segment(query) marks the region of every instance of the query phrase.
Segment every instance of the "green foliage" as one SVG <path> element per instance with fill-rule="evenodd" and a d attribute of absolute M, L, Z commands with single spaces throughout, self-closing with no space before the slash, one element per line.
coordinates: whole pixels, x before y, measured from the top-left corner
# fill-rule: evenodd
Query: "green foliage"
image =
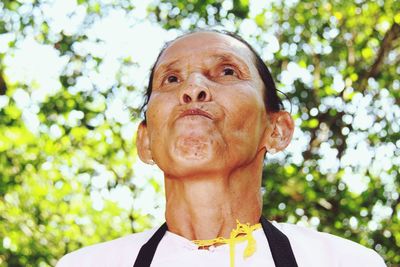
<path fill-rule="evenodd" d="M 178 0 L 166 1 L 162 0 L 147 7 L 145 19 L 157 23 L 165 29 L 189 29 L 218 25 L 230 29 L 234 28 L 252 44 L 266 60 L 280 90 L 286 94 L 291 103 L 285 101 L 286 108 L 292 111 L 298 130 L 287 152 L 267 157 L 264 172 L 264 213 L 268 218 L 313 226 L 319 230 L 348 238 L 378 251 L 390 266 L 400 266 L 400 201 L 399 192 L 400 174 L 398 168 L 400 161 L 400 67 L 400 2 L 393 0 L 371 1 L 267 1 L 261 6 L 253 6 L 247 0 L 218 1 Z M 157 222 L 153 215 L 139 209 L 123 207 L 109 196 L 121 189 L 128 191 L 134 200 L 144 189 L 137 186 L 134 164 L 137 159 L 133 130 L 139 119 L 136 115 L 128 120 L 110 115 L 109 108 L 123 91 L 123 102 L 130 114 L 137 114 L 138 105 L 134 105 L 131 97 L 143 89 L 127 81 L 126 75 L 136 63 L 130 56 L 118 56 L 116 73 L 103 73 L 104 66 L 112 65 L 106 55 L 85 53 L 82 43 L 100 47 L 104 41 L 94 38 L 88 33 L 92 25 L 103 19 L 113 10 L 136 11 L 139 1 L 78 1 L 84 15 L 78 31 L 58 30 L 54 22 L 42 15 L 46 7 L 45 1 L 1 1 L 0 11 L 0 266 L 53 266 L 62 255 L 83 246 L 111 239 L 154 226 Z M 21 41 L 31 37 L 39 43 L 57 51 L 59 57 L 67 56 L 68 66 L 53 78 L 50 93 L 38 98 L 44 86 L 41 80 L 15 79 L 10 72 L 12 61 L 6 59 L 17 55 Z M 79 80 L 106 75 L 103 85 L 86 84 L 82 90 L 76 90 Z M 162 187 L 156 179 L 150 179 L 146 185 L 162 199 Z M 30 99 L 30 105 L 25 105 L 21 99 Z"/>

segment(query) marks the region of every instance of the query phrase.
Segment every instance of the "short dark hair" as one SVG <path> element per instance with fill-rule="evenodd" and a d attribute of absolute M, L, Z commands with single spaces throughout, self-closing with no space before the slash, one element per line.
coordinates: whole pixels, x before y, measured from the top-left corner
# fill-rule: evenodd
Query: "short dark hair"
<path fill-rule="evenodd" d="M 150 75 L 148 83 L 147 89 L 144 95 L 144 102 L 140 109 L 144 116 L 144 123 L 146 123 L 146 111 L 147 107 L 152 91 L 152 85 L 154 76 L 154 72 L 158 62 L 161 56 L 164 52 L 172 43 L 178 39 L 191 34 L 198 32 L 213 32 L 224 35 L 229 36 L 239 41 L 247 46 L 252 53 L 254 57 L 255 62 L 254 62 L 260 76 L 264 84 L 264 102 L 267 112 L 277 112 L 284 109 L 283 104 L 277 93 L 278 91 L 275 84 L 271 74 L 268 68 L 264 62 L 259 55 L 250 44 L 237 34 L 232 32 L 226 31 L 210 30 L 200 29 L 198 30 L 192 31 L 179 36 L 173 40 L 166 43 L 163 47 L 159 53 L 155 62 L 151 69 Z"/>

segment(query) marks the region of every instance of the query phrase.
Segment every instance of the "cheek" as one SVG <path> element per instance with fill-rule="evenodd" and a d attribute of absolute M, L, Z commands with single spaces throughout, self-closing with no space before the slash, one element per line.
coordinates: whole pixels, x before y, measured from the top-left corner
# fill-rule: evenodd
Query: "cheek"
<path fill-rule="evenodd" d="M 169 94 L 163 93 L 153 93 L 149 101 L 148 108 L 146 114 L 147 118 L 147 122 L 150 138 L 150 142 L 154 145 L 159 146 L 165 131 L 168 127 L 168 119 L 173 107 L 173 98 Z"/>
<path fill-rule="evenodd" d="M 235 93 L 235 97 L 230 101 L 226 103 L 226 111 L 228 118 L 228 122 L 231 122 L 233 129 L 239 131 L 250 131 L 256 129 L 259 124 L 261 123 L 264 116 L 265 110 L 261 97 L 253 91 L 249 90 L 243 90 Z"/>
<path fill-rule="evenodd" d="M 155 129 L 159 128 L 165 123 L 169 113 L 171 112 L 173 103 L 173 97 L 170 96 L 170 94 L 164 93 L 154 92 L 152 94 L 148 104 L 147 112 L 146 113 L 148 125 L 151 127 L 149 128 L 155 128 Z"/>
<path fill-rule="evenodd" d="M 262 96 L 260 95 L 251 88 L 247 88 L 247 90 L 237 90 L 235 93 L 235 98 L 225 102 L 226 119 L 224 125 L 225 140 L 230 148 L 232 157 L 238 157 L 238 161 L 254 156 L 261 144 L 264 130 L 266 126 L 266 114 L 264 105 L 262 100 Z"/>

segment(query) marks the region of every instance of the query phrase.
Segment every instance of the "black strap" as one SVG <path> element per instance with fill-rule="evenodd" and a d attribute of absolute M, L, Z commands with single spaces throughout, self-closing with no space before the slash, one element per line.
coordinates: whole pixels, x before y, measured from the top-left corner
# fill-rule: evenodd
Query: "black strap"
<path fill-rule="evenodd" d="M 285 234 L 284 234 L 271 223 L 266 219 L 262 216 L 260 220 L 263 229 L 268 241 L 274 262 L 277 267 L 296 267 L 298 266 L 293 253 L 289 240 Z"/>
<path fill-rule="evenodd" d="M 294 256 L 289 240 L 286 236 L 262 216 L 260 220 L 262 227 L 267 238 L 274 262 L 276 267 L 298 267 L 297 263 Z M 153 235 L 149 240 L 149 241 L 142 246 L 139 252 L 133 267 L 150 267 L 152 261 L 156 251 L 158 245 L 165 233 L 168 229 L 165 222 Z"/>
<path fill-rule="evenodd" d="M 156 251 L 158 245 L 165 234 L 168 228 L 166 223 L 164 223 L 153 235 L 141 248 L 139 252 L 133 267 L 146 267 L 146 266 L 150 267 L 152 261 Z"/>

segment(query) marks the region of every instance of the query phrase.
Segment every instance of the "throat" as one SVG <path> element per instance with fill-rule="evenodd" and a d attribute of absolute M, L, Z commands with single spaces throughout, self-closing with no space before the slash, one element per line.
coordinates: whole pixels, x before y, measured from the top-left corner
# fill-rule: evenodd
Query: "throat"
<path fill-rule="evenodd" d="M 252 225 L 257 224 L 261 216 L 262 202 L 259 186 L 254 186 L 253 191 L 251 186 L 245 186 L 237 188 L 234 184 L 225 182 L 221 179 L 197 180 L 189 180 L 181 181 L 176 179 L 166 180 L 167 205 L 166 208 L 166 220 L 170 231 L 191 240 L 207 240 L 214 239 L 218 237 L 225 238 L 231 238 L 231 231 L 237 227 L 237 221 Z M 245 207 L 242 203 L 246 203 Z M 241 189 L 246 187 L 246 190 Z"/>

